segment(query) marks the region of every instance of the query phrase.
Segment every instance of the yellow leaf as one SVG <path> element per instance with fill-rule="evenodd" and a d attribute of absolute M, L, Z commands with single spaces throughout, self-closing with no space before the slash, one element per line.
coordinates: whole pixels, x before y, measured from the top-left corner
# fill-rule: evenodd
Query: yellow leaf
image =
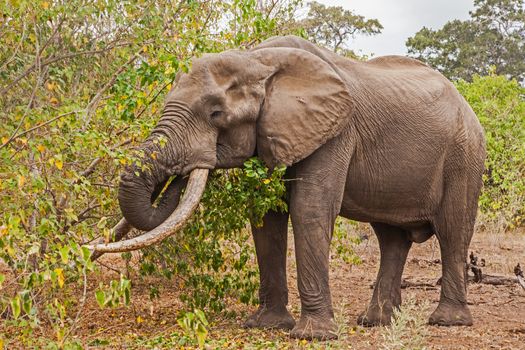
<path fill-rule="evenodd" d="M 150 156 L 151 156 L 152 159 L 156 160 L 157 158 L 157 152 L 152 152 Z"/>
<path fill-rule="evenodd" d="M 55 87 L 55 84 L 51 82 L 47 82 L 49 83 L 46 83 L 46 88 L 51 91 L 53 91 Z"/>
<path fill-rule="evenodd" d="M 12 246 L 8 245 L 7 248 L 7 252 L 9 256 L 14 257 L 15 255 L 15 250 Z"/>
<path fill-rule="evenodd" d="M 268 179 L 264 179 L 263 182 L 265 184 L 269 184 L 270 182 L 270 180 Z"/>
<path fill-rule="evenodd" d="M 156 113 L 157 109 L 157 107 L 156 106 L 152 106 L 151 111 L 151 113 Z"/>
<path fill-rule="evenodd" d="M 144 322 L 144 319 L 139 315 L 138 317 L 137 315 L 136 321 L 139 325 L 140 324 Z"/>
<path fill-rule="evenodd" d="M 20 189 L 24 186 L 26 178 L 25 180 L 25 177 L 23 175 L 19 175 L 18 180 L 18 188 Z"/>
<path fill-rule="evenodd" d="M 42 153 L 45 151 L 45 146 L 41 144 L 40 143 L 37 147 L 37 150 Z"/>
<path fill-rule="evenodd" d="M 59 159 L 56 159 L 55 161 L 55 165 L 60 171 L 63 167 L 63 161 Z"/>
<path fill-rule="evenodd" d="M 43 4 L 42 5 L 43 9 L 48 9 L 49 7 L 49 2 L 45 1 L 41 3 Z"/>
<path fill-rule="evenodd" d="M 0 227 L 0 237 L 1 237 L 7 234 L 7 230 L 8 230 L 7 226 L 3 225 L 1 226 Z"/>
<path fill-rule="evenodd" d="M 60 288 L 62 288 L 64 285 L 64 278 L 63 269 L 61 268 L 57 268 L 54 270 L 57 275 L 57 280 Z"/>
<path fill-rule="evenodd" d="M 170 91 L 172 86 L 171 82 L 170 84 L 167 85 L 166 88 L 169 92 Z"/>
<path fill-rule="evenodd" d="M 2 137 L 1 142 L 2 140 L 2 144 L 4 144 L 8 142 L 9 138 L 7 137 Z"/>
<path fill-rule="evenodd" d="M 143 52 L 147 52 L 148 51 L 148 47 L 147 46 L 143 46 Z"/>
<path fill-rule="evenodd" d="M 127 162 L 125 158 L 120 158 L 122 159 L 119 159 L 120 164 L 125 165 Z"/>
<path fill-rule="evenodd" d="M 49 100 L 50 103 L 53 104 L 58 104 L 59 102 L 57 98 L 53 97 L 52 96 Z"/>

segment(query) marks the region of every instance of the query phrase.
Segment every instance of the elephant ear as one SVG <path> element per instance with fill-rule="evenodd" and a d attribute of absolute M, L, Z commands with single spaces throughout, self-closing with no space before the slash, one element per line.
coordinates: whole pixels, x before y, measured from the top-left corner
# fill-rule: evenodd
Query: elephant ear
<path fill-rule="evenodd" d="M 310 52 L 299 49 L 277 47 L 279 48 L 264 48 L 252 51 L 252 55 L 266 66 L 274 66 L 273 74 L 266 80 L 266 93 L 264 102 L 257 124 L 257 150 L 258 154 L 268 166 L 284 165 L 288 166 L 305 158 L 330 139 L 338 135 L 348 123 L 351 117 L 353 105 L 347 86 L 338 74 L 331 68 L 329 64 Z"/>

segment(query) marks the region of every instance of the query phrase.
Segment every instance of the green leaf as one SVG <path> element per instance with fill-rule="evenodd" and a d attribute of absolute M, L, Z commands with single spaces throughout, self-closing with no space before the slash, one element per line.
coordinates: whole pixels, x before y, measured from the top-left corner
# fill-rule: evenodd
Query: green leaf
<path fill-rule="evenodd" d="M 105 306 L 106 302 L 105 294 L 102 290 L 98 290 L 95 292 L 95 296 L 98 304 L 100 308 L 103 308 Z"/>
<path fill-rule="evenodd" d="M 13 318 L 16 319 L 20 316 L 21 310 L 21 303 L 20 296 L 18 295 L 16 296 L 10 300 L 11 309 L 13 314 Z"/>

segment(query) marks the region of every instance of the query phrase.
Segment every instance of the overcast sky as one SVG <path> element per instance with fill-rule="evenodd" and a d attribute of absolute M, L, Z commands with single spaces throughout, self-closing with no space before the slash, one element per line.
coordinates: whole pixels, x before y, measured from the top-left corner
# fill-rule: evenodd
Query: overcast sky
<path fill-rule="evenodd" d="M 376 56 L 392 54 L 406 55 L 405 41 L 412 36 L 424 26 L 439 30 L 447 21 L 454 19 L 463 20 L 469 18 L 468 12 L 473 9 L 473 0 L 352 0 L 316 0 L 328 6 L 341 6 L 367 18 L 377 18 L 384 27 L 382 33 L 374 36 L 359 36 L 348 46 L 358 53 L 367 54 L 372 53 Z"/>

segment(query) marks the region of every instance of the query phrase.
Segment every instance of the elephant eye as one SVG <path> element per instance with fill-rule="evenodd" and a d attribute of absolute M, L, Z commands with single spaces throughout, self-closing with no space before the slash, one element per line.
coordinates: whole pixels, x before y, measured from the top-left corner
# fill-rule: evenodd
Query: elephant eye
<path fill-rule="evenodd" d="M 221 111 L 216 111 L 212 112 L 210 116 L 211 118 L 215 118 L 219 117 L 224 113 Z"/>

